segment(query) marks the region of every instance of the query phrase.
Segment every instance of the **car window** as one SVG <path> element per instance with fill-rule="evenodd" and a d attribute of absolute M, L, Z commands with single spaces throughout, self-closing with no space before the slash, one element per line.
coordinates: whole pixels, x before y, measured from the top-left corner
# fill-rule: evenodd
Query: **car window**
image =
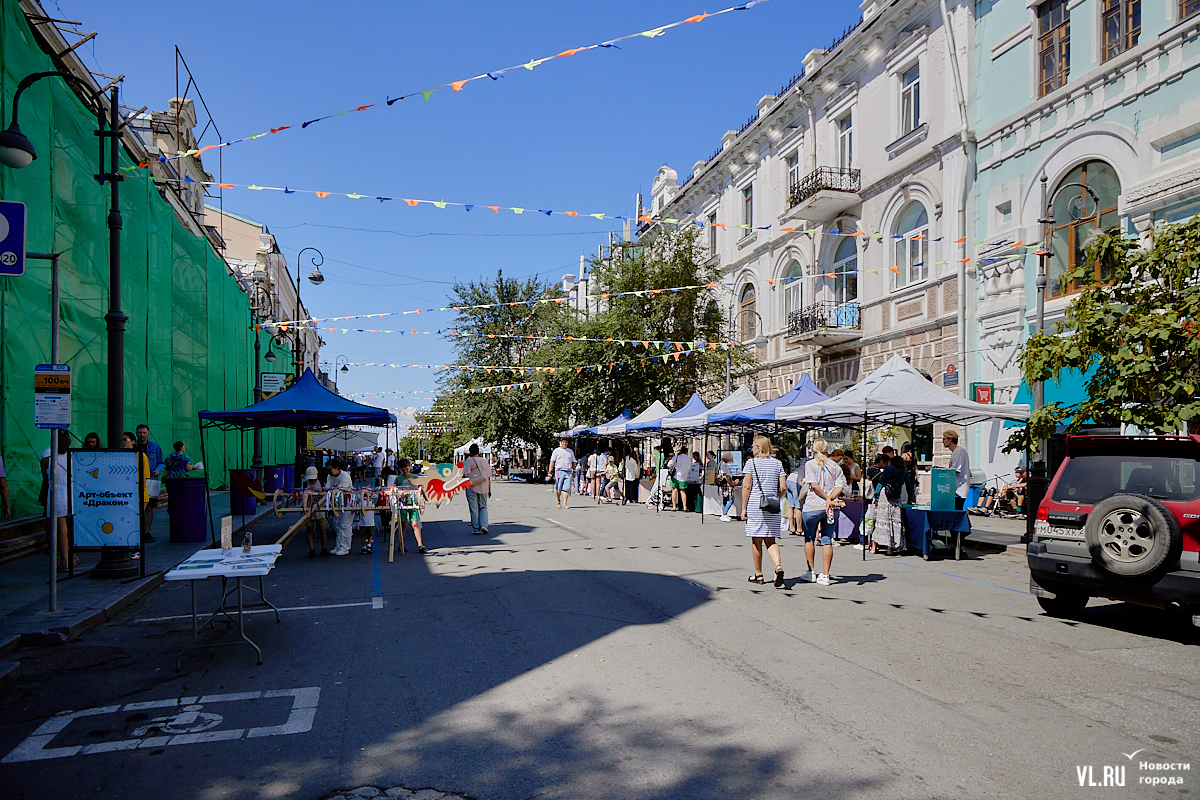
<path fill-rule="evenodd" d="M 1146 495 L 1163 500 L 1185 502 L 1200 499 L 1200 489 L 1197 485 L 1197 460 L 1180 457 L 1101 455 L 1086 455 L 1069 459 L 1062 468 L 1053 493 L 1053 500 L 1065 503 L 1094 504 L 1114 493 L 1123 492 Z"/>

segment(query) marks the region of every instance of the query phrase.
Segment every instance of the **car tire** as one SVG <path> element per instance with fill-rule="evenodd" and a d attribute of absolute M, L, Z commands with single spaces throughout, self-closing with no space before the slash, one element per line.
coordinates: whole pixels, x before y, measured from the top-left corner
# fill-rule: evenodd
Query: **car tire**
<path fill-rule="evenodd" d="M 1157 500 L 1143 495 L 1131 494 L 1115 494 L 1097 503 L 1089 514 L 1084 529 L 1085 539 L 1090 555 L 1097 566 L 1115 576 L 1125 578 L 1149 578 L 1178 559 L 1182 548 L 1182 536 L 1178 521 L 1172 513 Z"/>
<path fill-rule="evenodd" d="M 1072 592 L 1060 592 L 1053 598 L 1044 597 L 1040 596 L 1036 598 L 1042 609 L 1050 616 L 1058 618 L 1075 618 L 1084 610 L 1090 598 L 1087 594 Z"/>

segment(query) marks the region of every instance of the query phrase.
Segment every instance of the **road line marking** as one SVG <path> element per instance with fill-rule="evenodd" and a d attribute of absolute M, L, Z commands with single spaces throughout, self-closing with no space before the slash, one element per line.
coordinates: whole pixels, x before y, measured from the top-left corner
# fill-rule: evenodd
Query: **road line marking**
<path fill-rule="evenodd" d="M 372 609 L 377 610 L 383 609 L 384 605 L 384 598 L 381 596 L 376 596 L 372 598 Z"/>
<path fill-rule="evenodd" d="M 279 612 L 293 611 L 331 609 L 372 606 L 374 602 L 355 602 L 349 603 L 288 607 L 279 608 Z M 134 623 L 150 623 L 193 618 L 190 614 L 186 615 L 178 615 L 148 618 L 134 619 Z M 254 609 L 243 611 L 246 615 L 266 613 L 273 613 L 273 609 Z"/>

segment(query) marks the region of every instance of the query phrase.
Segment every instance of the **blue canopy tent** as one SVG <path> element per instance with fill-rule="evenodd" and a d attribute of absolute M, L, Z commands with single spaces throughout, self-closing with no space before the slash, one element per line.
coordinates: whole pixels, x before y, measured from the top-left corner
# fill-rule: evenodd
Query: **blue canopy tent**
<path fill-rule="evenodd" d="M 713 413 L 708 415 L 707 424 L 709 429 L 725 429 L 749 427 L 758 430 L 776 430 L 776 410 L 782 408 L 804 406 L 830 399 L 828 395 L 819 390 L 807 372 L 795 384 L 790 390 L 779 397 L 749 408 L 721 413 Z"/>
<path fill-rule="evenodd" d="M 637 422 L 630 422 L 626 427 L 627 432 L 632 435 L 651 435 L 655 432 L 661 431 L 668 420 L 692 417 L 702 414 L 709 410 L 697 392 L 693 393 L 685 405 L 678 410 L 659 418 Z"/>
<path fill-rule="evenodd" d="M 628 422 L 633 416 L 631 411 L 626 407 L 619 415 L 605 423 L 578 431 L 577 436 L 589 436 L 593 437 L 600 436 L 600 429 Z"/>
<path fill-rule="evenodd" d="M 202 459 L 206 459 L 204 452 L 204 430 L 215 427 L 225 430 L 242 430 L 278 427 L 314 431 L 324 431 L 343 427 L 350 424 L 386 427 L 396 423 L 396 417 L 387 410 L 357 403 L 341 396 L 323 386 L 309 369 L 292 386 L 272 397 L 241 409 L 221 411 L 202 411 L 198 413 Z M 210 531 L 216 538 L 210 513 Z M 206 470 L 205 483 L 208 490 Z"/>

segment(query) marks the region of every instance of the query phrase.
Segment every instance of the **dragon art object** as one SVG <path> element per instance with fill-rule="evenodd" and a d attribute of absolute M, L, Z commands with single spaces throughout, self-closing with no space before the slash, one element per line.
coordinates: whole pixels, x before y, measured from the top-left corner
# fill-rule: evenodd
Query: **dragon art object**
<path fill-rule="evenodd" d="M 447 502 L 455 495 L 464 491 L 471 484 L 463 472 L 464 466 L 461 462 L 432 464 L 422 460 L 423 471 L 421 475 L 408 477 L 411 483 L 424 489 L 425 497 L 438 508 L 443 501 Z"/>

